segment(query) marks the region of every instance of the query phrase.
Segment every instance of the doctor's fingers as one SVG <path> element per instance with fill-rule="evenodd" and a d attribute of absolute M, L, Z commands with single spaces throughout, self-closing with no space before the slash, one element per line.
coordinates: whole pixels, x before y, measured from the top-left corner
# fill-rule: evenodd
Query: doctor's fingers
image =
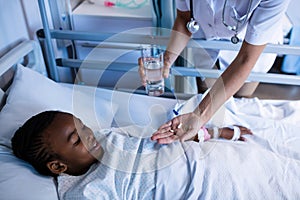
<path fill-rule="evenodd" d="M 171 130 L 176 130 L 181 123 L 181 116 L 178 116 L 176 117 L 162 125 L 158 128 L 158 131 L 161 130 L 168 128 L 173 129 Z"/>
<path fill-rule="evenodd" d="M 158 131 L 164 129 L 168 128 L 168 126 L 171 130 L 172 121 L 169 121 L 159 127 L 158 130 Z"/>
<path fill-rule="evenodd" d="M 146 84 L 146 79 L 144 69 L 143 60 L 141 56 L 139 59 L 138 57 L 138 64 L 139 66 L 138 70 L 141 80 L 142 85 L 145 86 Z"/>
<path fill-rule="evenodd" d="M 181 128 L 182 126 L 182 116 L 180 116 L 182 115 L 178 116 L 172 119 L 171 122 L 172 123 L 171 126 L 172 130 L 176 130 Z"/>
<path fill-rule="evenodd" d="M 152 140 L 157 140 L 169 137 L 175 135 L 175 133 L 170 127 L 168 128 L 162 129 L 155 132 L 151 137 Z"/>
<path fill-rule="evenodd" d="M 165 138 L 161 138 L 156 141 L 160 144 L 169 144 L 178 140 L 178 136 L 177 135 L 173 135 Z"/>
<path fill-rule="evenodd" d="M 162 73 L 164 78 L 168 78 L 169 76 L 171 66 L 164 63 L 163 72 Z"/>

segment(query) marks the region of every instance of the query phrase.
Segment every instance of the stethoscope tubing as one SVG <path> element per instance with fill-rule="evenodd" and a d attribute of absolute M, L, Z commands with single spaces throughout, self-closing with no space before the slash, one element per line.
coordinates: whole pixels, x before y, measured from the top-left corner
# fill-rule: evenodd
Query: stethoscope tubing
<path fill-rule="evenodd" d="M 235 32 L 234 36 L 233 37 L 232 35 L 231 42 L 235 44 L 239 42 L 239 39 L 237 35 L 239 31 L 239 27 L 243 27 L 246 23 L 250 13 L 252 2 L 252 0 L 249 0 L 249 2 L 246 15 L 245 16 L 242 21 L 243 22 L 239 22 L 242 20 L 237 19 L 237 17 L 235 15 L 236 26 L 232 26 L 228 24 L 225 20 L 225 11 L 227 3 L 227 0 L 225 0 L 224 3 L 222 13 L 222 22 L 224 26 L 230 30 Z M 190 0 L 190 20 L 187 24 L 187 29 L 192 33 L 193 33 L 197 32 L 199 28 L 194 26 L 200 26 L 195 21 L 193 11 L 193 0 Z"/>

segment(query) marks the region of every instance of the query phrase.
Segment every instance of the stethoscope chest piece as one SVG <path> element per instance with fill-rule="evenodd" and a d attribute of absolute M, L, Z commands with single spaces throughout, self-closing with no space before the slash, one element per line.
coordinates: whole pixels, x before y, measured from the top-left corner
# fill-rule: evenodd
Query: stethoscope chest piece
<path fill-rule="evenodd" d="M 239 41 L 239 39 L 236 34 L 235 35 L 231 37 L 231 41 L 233 44 L 237 44 Z"/>
<path fill-rule="evenodd" d="M 200 27 L 196 20 L 194 19 L 193 10 L 193 0 L 190 0 L 190 20 L 186 25 L 186 27 L 190 33 L 194 34 L 195 33 L 200 29 Z"/>
<path fill-rule="evenodd" d="M 186 26 L 187 28 L 192 34 L 197 32 L 198 31 L 200 27 L 198 23 L 197 24 L 197 20 L 196 22 L 192 17 L 191 19 L 187 24 Z"/>

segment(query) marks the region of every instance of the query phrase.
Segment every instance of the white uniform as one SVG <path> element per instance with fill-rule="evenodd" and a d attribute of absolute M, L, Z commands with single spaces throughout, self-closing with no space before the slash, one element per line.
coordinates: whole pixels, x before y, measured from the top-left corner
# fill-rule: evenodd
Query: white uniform
<path fill-rule="evenodd" d="M 201 38 L 210 40 L 229 40 L 236 32 L 228 29 L 223 23 L 222 13 L 224 9 L 224 20 L 227 25 L 232 26 L 236 26 L 238 20 L 242 21 L 238 25 L 238 36 L 240 40 L 244 39 L 249 43 L 255 45 L 260 45 L 269 43 L 278 44 L 282 43 L 283 39 L 283 30 L 282 26 L 283 18 L 290 0 L 252 0 L 251 6 L 248 1 L 230 0 L 217 0 L 219 1 L 211 0 L 193 0 L 193 9 L 194 17 L 200 26 L 200 30 L 194 34 L 193 38 Z M 276 58 L 276 54 L 265 54 L 260 57 L 253 70 L 255 72 L 267 72 L 272 66 Z M 219 52 L 214 52 L 214 54 L 219 56 L 221 70 L 228 66 L 236 56 L 237 52 L 223 50 Z M 177 9 L 184 11 L 190 10 L 189 0 L 176 0 Z M 204 67 L 201 63 L 201 58 L 194 61 L 195 66 Z M 247 14 L 248 7 L 250 6 L 250 10 Z M 212 66 L 206 66 L 207 68 Z M 244 21 L 243 19 L 247 17 Z"/>

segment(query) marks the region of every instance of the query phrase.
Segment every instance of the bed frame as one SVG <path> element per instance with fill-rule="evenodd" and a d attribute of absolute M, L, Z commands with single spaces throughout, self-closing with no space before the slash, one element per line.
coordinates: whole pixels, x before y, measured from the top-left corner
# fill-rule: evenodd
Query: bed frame
<path fill-rule="evenodd" d="M 240 122 L 247 122 L 251 128 L 258 124 L 259 129 L 255 130 L 259 133 L 266 133 L 263 127 L 268 127 L 267 123 L 273 126 L 274 120 L 278 120 L 277 109 L 269 109 L 279 107 L 280 114 L 283 114 L 281 109 L 287 108 L 286 116 L 281 119 L 282 123 L 278 123 L 280 128 L 272 126 L 270 133 L 262 136 L 256 134 L 257 142 L 255 145 L 264 147 L 263 152 L 272 151 L 272 157 L 280 159 L 286 156 L 287 160 L 298 159 L 296 154 L 292 154 L 292 149 L 285 145 L 290 145 L 295 148 L 299 146 L 297 142 L 299 138 L 295 137 L 299 130 L 297 122 L 299 114 L 299 102 L 295 101 L 291 102 L 286 101 L 254 100 L 238 99 L 237 104 L 230 104 L 234 112 L 229 112 L 235 120 L 241 120 Z M 58 199 L 53 180 L 44 176 L 40 176 L 33 172 L 32 168 L 28 168 L 28 165 L 16 160 L 10 150 L 5 147 L 0 153 L 1 157 L 0 161 L 5 170 L 1 170 L 10 173 L 1 180 L 5 180 L 1 186 L 7 186 L 1 189 L 1 197 L 5 199 L 16 199 L 20 198 L 27 199 L 32 199 L 34 198 L 47 200 Z M 34 41 L 24 41 L 0 58 L 0 77 L 5 86 L 1 87 L 0 94 L 5 94 L 7 87 L 7 83 L 11 82 L 11 78 L 13 74 L 11 67 L 21 63 L 28 67 L 34 68 L 42 65 L 35 65 L 39 62 L 36 56 L 40 53 L 39 44 Z M 268 139 L 273 139 L 274 131 L 280 131 L 276 140 L 269 142 L 275 142 L 274 146 L 271 144 L 265 145 Z M 169 100 L 164 102 L 155 100 L 156 104 L 166 108 L 166 105 L 172 106 L 175 102 L 174 100 L 171 105 Z M 141 101 L 140 107 L 149 108 L 152 106 L 146 106 L 145 102 L 151 103 L 147 101 Z M 257 159 L 258 154 L 255 150 L 251 158 Z M 293 133 L 287 135 L 283 134 L 285 130 L 291 130 Z M 235 161 L 240 161 L 245 155 L 235 155 L 239 157 Z M 140 96 L 139 100 L 146 100 L 147 96 Z M 218 151 L 224 151 L 223 144 Z M 141 109 L 136 109 L 135 103 L 134 111 L 145 110 Z M 261 156 L 260 159 L 267 159 L 268 157 Z M 286 151 L 279 149 L 286 146 Z M 288 188 L 288 184 L 284 184 L 284 188 Z M 239 108 L 231 105 L 239 105 L 241 103 Z M 277 160 L 281 163 L 284 163 L 284 160 Z M 271 162 L 272 167 L 278 167 Z M 19 192 L 14 192 L 17 186 Z M 248 109 L 238 110 L 243 107 Z M 6 175 L 6 173 L 1 173 L 1 176 Z M 250 105 L 257 106 L 249 108 Z M 298 170 L 291 169 L 291 172 Z M 124 106 L 119 107 L 123 108 L 128 109 Z M 130 118 L 122 117 L 126 120 Z M 248 155 L 249 151 L 244 151 Z M 285 166 L 279 166 L 283 169 Z M 295 176 L 286 176 L 290 178 Z M 293 112 L 289 112 L 292 108 Z M 296 157 L 288 157 L 293 155 Z M 279 191 L 281 195 L 283 191 Z M 41 67 L 40 71 L 44 70 Z M 2 78 L 7 76 L 9 78 Z M 236 146 L 243 146 L 238 144 Z M 232 151 L 225 151 L 230 153 Z M 276 154 L 280 156 L 273 156 Z M 267 105 L 265 108 L 263 105 Z M 298 191 L 296 188 L 294 191 Z"/>
<path fill-rule="evenodd" d="M 152 44 L 167 45 L 168 40 L 168 36 L 152 35 L 123 34 L 119 37 L 112 37 L 114 34 L 105 33 L 101 34 L 92 32 L 85 32 L 51 29 L 49 25 L 45 4 L 45 0 L 38 0 L 42 19 L 44 36 L 45 38 L 45 47 L 47 58 L 47 64 L 49 68 L 49 77 L 55 81 L 59 81 L 59 76 L 57 67 L 60 66 L 75 68 L 79 68 L 83 61 L 83 60 L 68 59 L 55 57 L 53 43 L 52 39 L 63 39 L 80 41 L 110 41 L 106 44 L 115 47 L 119 44 L 128 44 L 128 48 L 138 49 L 143 44 Z M 253 73 L 252 71 L 247 80 L 250 81 L 254 81 L 277 84 L 300 85 L 300 76 L 292 75 L 269 73 Z M 221 70 L 211 69 L 198 69 L 179 66 L 174 66 L 172 69 L 172 74 L 178 76 L 184 76 L 208 78 L 218 78 L 222 72 Z M 188 47 L 198 48 L 232 50 L 238 50 L 241 44 L 235 44 L 225 41 L 210 41 L 197 39 L 189 43 Z M 275 53 L 285 55 L 300 55 L 300 46 L 282 45 L 268 44 L 263 53 Z M 136 62 L 130 65 L 127 63 L 116 63 L 115 67 L 109 69 L 111 70 L 122 71 L 126 72 L 136 66 Z M 84 63 L 88 63 L 90 68 L 96 68 L 95 62 L 85 60 Z"/>
<path fill-rule="evenodd" d="M 20 63 L 29 68 L 33 69 L 38 72 L 46 76 L 48 76 L 44 63 L 44 62 L 40 56 L 41 56 L 41 51 L 40 46 L 37 41 L 29 40 L 25 40 L 12 49 L 8 52 L 2 57 L 0 59 L 0 110 L 5 102 L 6 94 L 6 92 L 10 85 L 12 81 L 14 74 L 16 63 Z M 20 58 L 24 58 L 22 59 L 20 61 Z"/>

